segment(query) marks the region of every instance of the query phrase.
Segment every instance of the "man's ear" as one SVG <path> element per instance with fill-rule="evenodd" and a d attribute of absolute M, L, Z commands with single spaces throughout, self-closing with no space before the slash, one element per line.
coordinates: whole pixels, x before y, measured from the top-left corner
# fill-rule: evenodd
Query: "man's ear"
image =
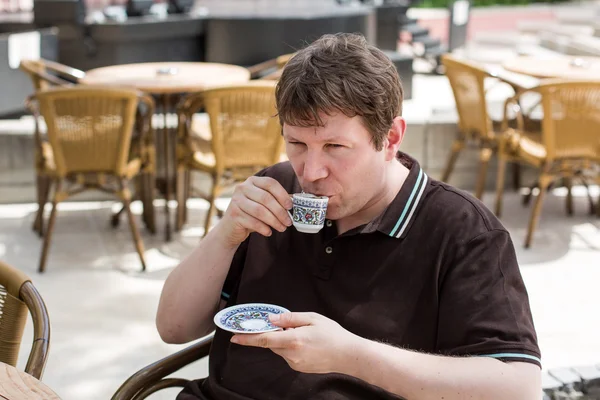
<path fill-rule="evenodd" d="M 386 147 L 383 149 L 386 153 L 386 160 L 394 160 L 399 149 L 405 133 L 406 129 L 406 122 L 402 117 L 398 116 L 393 120 L 392 126 L 388 132 L 386 143 Z"/>

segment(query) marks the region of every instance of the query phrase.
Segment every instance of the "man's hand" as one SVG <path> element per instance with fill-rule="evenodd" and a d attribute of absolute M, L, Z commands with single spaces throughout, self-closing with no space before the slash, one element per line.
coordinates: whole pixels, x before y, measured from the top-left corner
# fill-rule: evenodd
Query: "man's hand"
<path fill-rule="evenodd" d="M 285 330 L 260 334 L 245 334 L 232 336 L 231 342 L 241 345 L 268 348 L 285 359 L 292 369 L 306 373 L 328 373 L 341 371 L 347 358 L 354 353 L 353 348 L 358 345 L 360 338 L 343 328 L 336 322 L 316 313 L 287 313 L 279 315 L 271 314 L 270 319 L 273 324 L 281 327 Z"/>
<path fill-rule="evenodd" d="M 286 210 L 292 209 L 292 201 L 286 190 L 275 180 L 269 177 L 262 177 L 252 176 L 236 187 L 232 197 L 231 202 L 219 224 L 219 231 L 227 243 L 233 247 L 243 242 L 251 232 L 257 232 L 264 236 L 270 236 L 273 228 L 281 233 L 293 224 Z"/>

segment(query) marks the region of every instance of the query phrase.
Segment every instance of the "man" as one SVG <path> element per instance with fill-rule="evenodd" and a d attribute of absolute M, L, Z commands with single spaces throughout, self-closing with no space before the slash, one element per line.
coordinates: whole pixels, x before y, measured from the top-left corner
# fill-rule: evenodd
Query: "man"
<path fill-rule="evenodd" d="M 187 387 L 177 399 L 186 399 L 537 399 L 540 395 L 540 355 L 527 297 L 509 234 L 482 204 L 463 192 L 429 178 L 414 159 L 398 151 L 407 126 L 401 116 L 402 88 L 391 60 L 356 34 L 327 35 L 297 53 L 284 69 L 275 95 L 289 162 L 270 167 L 238 186 L 222 219 L 185 260 L 168 276 L 160 301 L 156 324 L 163 340 L 169 343 L 185 343 L 213 331 L 212 317 L 222 306 L 254 302 L 277 304 L 293 311 L 272 320 L 282 331 L 251 335 L 234 335 L 218 329 L 210 352 L 210 376 Z M 325 227 L 317 234 L 304 234 L 295 230 L 286 211 L 292 207 L 289 194 L 302 191 L 330 197 Z"/>

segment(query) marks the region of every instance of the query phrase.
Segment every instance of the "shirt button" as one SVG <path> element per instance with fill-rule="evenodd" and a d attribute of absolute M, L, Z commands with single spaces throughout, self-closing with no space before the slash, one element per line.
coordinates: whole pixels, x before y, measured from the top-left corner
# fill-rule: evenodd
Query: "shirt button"
<path fill-rule="evenodd" d="M 327 220 L 326 222 L 326 226 L 329 227 L 331 227 L 333 224 L 331 220 Z"/>
<path fill-rule="evenodd" d="M 331 254 L 333 251 L 332 247 L 328 246 L 329 247 L 326 247 L 325 251 L 327 254 Z"/>

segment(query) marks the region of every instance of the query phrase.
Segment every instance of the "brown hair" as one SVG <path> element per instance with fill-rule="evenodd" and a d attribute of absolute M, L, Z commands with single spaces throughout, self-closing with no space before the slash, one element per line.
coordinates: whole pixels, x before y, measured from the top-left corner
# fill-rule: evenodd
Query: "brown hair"
<path fill-rule="evenodd" d="M 340 111 L 349 117 L 360 116 L 365 126 L 371 133 L 374 147 L 380 151 L 395 117 L 401 115 L 402 109 L 403 91 L 396 68 L 389 58 L 380 49 L 368 44 L 364 36 L 356 34 L 341 33 L 325 35 L 295 54 L 285 66 L 276 89 L 276 100 L 278 113 L 281 124 L 307 127 L 324 125 L 318 112 L 330 113 Z"/>

